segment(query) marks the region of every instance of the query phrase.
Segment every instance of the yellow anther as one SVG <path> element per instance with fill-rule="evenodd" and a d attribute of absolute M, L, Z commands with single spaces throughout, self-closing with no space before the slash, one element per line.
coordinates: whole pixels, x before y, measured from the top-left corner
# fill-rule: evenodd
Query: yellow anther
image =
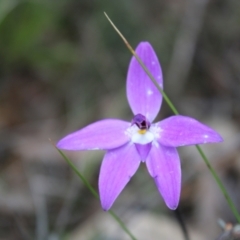
<path fill-rule="evenodd" d="M 145 129 L 141 129 L 137 131 L 139 132 L 137 133 L 141 134 L 145 134 L 147 130 Z"/>

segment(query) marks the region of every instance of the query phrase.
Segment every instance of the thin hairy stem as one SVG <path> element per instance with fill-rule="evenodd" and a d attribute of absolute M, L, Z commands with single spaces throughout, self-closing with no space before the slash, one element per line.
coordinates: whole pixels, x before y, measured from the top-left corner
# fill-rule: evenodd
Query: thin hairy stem
<path fill-rule="evenodd" d="M 222 183 L 222 182 L 212 166 L 209 161 L 202 149 L 201 149 L 199 145 L 196 145 L 196 147 L 199 153 L 203 159 L 209 170 L 217 183 L 223 194 L 228 203 L 229 206 L 234 215 L 239 223 L 240 223 L 240 216 L 237 209 L 234 204 L 226 189 Z"/>
<path fill-rule="evenodd" d="M 99 199 L 99 196 L 95 189 L 93 188 L 89 182 L 80 172 L 77 168 L 72 162 L 62 151 L 57 148 L 56 148 L 57 150 L 67 163 L 77 175 L 82 181 L 87 188 L 88 188 L 95 198 Z M 120 226 L 132 240 L 137 240 L 126 226 L 122 220 L 111 210 L 107 211 Z"/>
<path fill-rule="evenodd" d="M 174 113 L 174 114 L 178 115 L 179 114 L 177 110 L 174 106 L 173 104 L 163 90 L 156 81 L 151 73 L 147 68 L 131 46 L 126 39 L 114 24 L 105 12 L 104 13 L 105 15 L 108 20 L 113 27 L 122 39 L 123 40 L 127 47 L 137 60 L 141 66 L 150 78 L 156 87 L 162 95 Z"/>

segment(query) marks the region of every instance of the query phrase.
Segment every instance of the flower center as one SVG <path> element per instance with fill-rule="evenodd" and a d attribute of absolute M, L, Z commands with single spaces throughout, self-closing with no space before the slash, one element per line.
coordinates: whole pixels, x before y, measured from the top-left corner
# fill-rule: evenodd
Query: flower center
<path fill-rule="evenodd" d="M 138 115 L 135 115 L 132 121 L 132 125 L 134 125 L 134 124 L 139 128 L 138 133 L 141 134 L 145 134 L 150 127 L 150 123 L 147 119 L 146 117 L 141 114 L 136 114 Z"/>
<path fill-rule="evenodd" d="M 146 117 L 140 114 L 136 114 L 138 115 L 135 115 L 132 121 L 131 127 L 127 130 L 127 134 L 129 134 L 133 143 L 140 144 L 144 145 L 149 143 L 153 141 L 154 137 L 153 133 L 150 130 L 151 123 L 148 121 Z"/>

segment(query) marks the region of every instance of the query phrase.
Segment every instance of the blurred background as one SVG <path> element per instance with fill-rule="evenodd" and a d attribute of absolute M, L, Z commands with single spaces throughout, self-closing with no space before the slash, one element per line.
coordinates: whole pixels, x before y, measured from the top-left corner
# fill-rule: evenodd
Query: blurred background
<path fill-rule="evenodd" d="M 211 162 L 226 186 L 234 202 L 240 211 L 240 137 L 239 133 L 240 109 L 240 0 L 123 0 L 119 1 L 101 0 L 0 0 L 0 240 L 60 240 L 64 239 L 109 240 L 129 239 L 126 235 L 108 214 L 102 211 L 99 203 L 71 170 L 49 140 L 55 142 L 67 134 L 97 120 L 105 118 L 116 118 L 131 120 L 132 116 L 126 99 L 125 84 L 128 66 L 131 56 L 121 40 L 104 16 L 104 10 L 134 47 L 141 41 L 149 41 L 153 46 L 160 60 L 163 69 L 165 90 L 181 113 L 193 117 L 217 130 L 225 140 L 223 144 L 211 144 L 203 147 Z M 181 200 L 179 208 L 192 240 L 216 239 L 222 232 L 217 223 L 219 217 L 227 222 L 236 222 L 215 182 L 194 147 L 179 148 L 183 172 Z M 122 219 L 138 239 L 183 240 L 182 232 L 173 212 L 167 209 L 143 164 L 114 204 L 113 209 Z M 97 151 L 65 153 L 97 190 L 99 168 L 104 152 Z M 173 114 L 164 101 L 157 121 Z"/>

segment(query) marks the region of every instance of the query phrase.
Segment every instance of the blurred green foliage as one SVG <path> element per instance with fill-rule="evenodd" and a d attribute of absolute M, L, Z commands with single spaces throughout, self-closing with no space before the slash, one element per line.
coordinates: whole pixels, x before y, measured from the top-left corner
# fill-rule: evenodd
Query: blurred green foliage
<path fill-rule="evenodd" d="M 4 0 L 0 2 L 0 54 L 1 70 L 5 71 L 13 71 L 22 67 L 29 67 L 39 71 L 43 70 L 60 69 L 66 65 L 72 63 L 77 60 L 76 56 L 74 43 L 67 39 L 67 36 L 61 36 L 63 30 L 62 27 L 62 12 L 64 9 L 64 4 L 44 1 L 26 1 Z"/>

